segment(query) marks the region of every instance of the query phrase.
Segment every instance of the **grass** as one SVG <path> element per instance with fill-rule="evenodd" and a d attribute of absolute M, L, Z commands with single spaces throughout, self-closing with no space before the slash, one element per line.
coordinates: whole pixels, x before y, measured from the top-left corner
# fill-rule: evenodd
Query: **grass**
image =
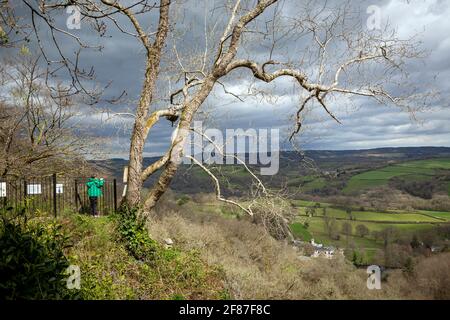
<path fill-rule="evenodd" d="M 319 202 L 295 199 L 290 201 L 293 205 L 300 207 L 313 207 Z M 328 207 L 332 204 L 321 202 L 319 204 L 321 208 L 324 207 Z"/>
<path fill-rule="evenodd" d="M 343 189 L 344 193 L 350 193 L 364 189 L 381 186 L 387 184 L 390 179 L 396 177 L 401 177 L 406 180 L 411 181 L 422 181 L 426 180 L 431 176 L 436 175 L 438 170 L 450 170 L 450 159 L 433 159 L 427 160 L 411 161 L 384 167 L 384 168 L 368 171 L 354 176 L 348 181 L 347 186 Z M 449 195 L 450 193 L 450 185 L 449 187 Z"/>
<path fill-rule="evenodd" d="M 364 211 L 365 212 L 357 211 L 352 213 L 352 215 L 355 220 L 368 220 L 376 222 L 383 222 L 387 221 L 392 222 L 411 222 L 415 223 L 432 222 L 441 222 L 441 220 L 424 215 L 420 214 L 410 213 L 384 213 Z"/>
<path fill-rule="evenodd" d="M 317 189 L 321 189 L 327 186 L 330 182 L 325 179 L 324 178 L 312 175 L 297 176 L 289 176 L 289 174 L 290 173 L 286 174 L 288 177 L 287 185 L 288 187 L 292 187 L 299 188 L 304 192 L 312 191 Z M 293 173 L 296 174 L 298 173 Z"/>
<path fill-rule="evenodd" d="M 326 182 L 324 178 L 317 178 L 307 183 L 305 183 L 305 184 L 302 188 L 303 191 L 310 191 L 316 189 L 320 189 L 326 186 Z"/>
<path fill-rule="evenodd" d="M 295 237 L 301 240 L 309 242 L 312 238 L 312 236 L 302 223 L 294 223 L 290 225 L 291 229 L 291 230 Z"/>
<path fill-rule="evenodd" d="M 63 218 L 64 227 L 71 235 L 73 245 L 68 252 L 72 264 L 80 266 L 81 272 L 81 292 L 84 299 L 173 299 L 177 298 L 190 299 L 217 299 L 221 297 L 224 291 L 221 271 L 215 267 L 208 265 L 201 260 L 195 250 L 166 249 L 159 245 L 155 246 L 155 259 L 153 263 L 139 260 L 132 255 L 117 233 L 115 220 L 108 217 L 96 218 L 74 214 Z"/>
<path fill-rule="evenodd" d="M 347 239 L 343 236 L 338 240 L 331 239 L 325 231 L 324 224 L 324 219 L 317 217 L 310 219 L 309 223 L 310 225 L 309 230 L 316 242 L 321 243 L 328 245 L 334 245 L 340 247 L 347 247 Z M 353 243 L 359 247 L 370 248 L 381 248 L 381 244 L 376 242 L 373 238 L 364 238 L 353 236 L 349 236 L 349 243 Z M 357 224 L 351 222 L 353 229 L 355 229 Z M 340 224 L 338 221 L 338 230 L 340 230 Z"/>
<path fill-rule="evenodd" d="M 447 220 L 445 221 L 450 221 L 450 212 L 437 211 L 433 211 L 419 210 L 419 212 L 420 212 L 427 215 L 436 217 L 439 218 Z"/>
<path fill-rule="evenodd" d="M 425 223 L 429 222 L 436 223 L 442 222 L 441 218 L 446 216 L 450 217 L 450 213 L 439 212 L 434 214 L 432 212 L 422 211 L 418 213 L 387 213 L 368 211 L 352 211 L 351 214 L 353 220 L 360 221 L 387 222 L 393 222 L 404 223 L 408 222 L 413 223 Z M 326 210 L 327 216 L 342 219 L 351 219 L 345 210 L 334 208 L 328 206 Z M 321 204 L 321 208 L 317 208 L 316 211 L 315 216 L 319 217 L 323 217 L 323 204 Z M 306 215 L 306 207 L 299 207 L 298 210 L 301 215 Z"/>
<path fill-rule="evenodd" d="M 418 168 L 441 169 L 446 169 L 450 170 L 450 159 L 445 158 L 443 159 L 438 159 L 422 160 L 406 162 L 399 165 L 405 167 Z"/>
<path fill-rule="evenodd" d="M 429 229 L 433 227 L 433 225 L 424 223 L 422 224 L 383 224 L 375 222 L 346 221 L 352 225 L 353 235 L 349 237 L 349 243 L 353 243 L 357 246 L 365 248 L 373 248 L 377 249 L 382 247 L 382 241 L 376 241 L 371 235 L 363 238 L 359 237 L 354 234 L 357 225 L 362 224 L 368 228 L 370 232 L 377 231 L 381 231 L 389 227 L 395 228 L 405 236 L 410 236 L 416 232 Z M 309 220 L 310 225 L 308 230 L 316 240 L 316 242 L 321 242 L 346 248 L 347 242 L 346 236 L 341 236 L 339 240 L 333 240 L 325 233 L 324 220 L 320 217 L 314 217 Z M 338 221 L 337 231 L 341 230 L 342 221 Z"/>

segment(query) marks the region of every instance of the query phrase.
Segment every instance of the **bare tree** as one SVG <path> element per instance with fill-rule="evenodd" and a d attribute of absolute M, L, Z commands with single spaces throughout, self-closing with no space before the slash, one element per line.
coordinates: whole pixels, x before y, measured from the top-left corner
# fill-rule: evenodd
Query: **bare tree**
<path fill-rule="evenodd" d="M 270 83 L 282 78 L 289 78 L 297 87 L 299 102 L 295 110 L 290 140 L 294 141 L 295 135 L 301 131 L 308 108 L 319 108 L 336 122 L 342 123 L 331 109 L 332 104 L 356 102 L 358 98 L 372 99 L 378 103 L 396 106 L 412 113 L 425 104 L 429 93 L 408 84 L 408 75 L 404 64 L 411 59 L 421 57 L 423 53 L 414 38 L 401 40 L 389 26 L 374 32 L 362 28 L 362 19 L 349 2 L 332 5 L 325 1 L 319 2 L 306 0 L 301 3 L 275 0 L 253 0 L 218 1 L 210 13 L 214 18 L 210 26 L 205 22 L 205 44 L 201 54 L 196 55 L 186 49 L 184 53 L 178 49 L 176 36 L 187 32 L 178 13 L 181 8 L 194 6 L 192 2 L 161 0 L 151 6 L 147 1 L 138 0 L 125 4 L 115 0 L 39 1 L 39 6 L 23 1 L 30 11 L 33 19 L 42 19 L 50 29 L 51 34 L 60 34 L 70 37 L 82 47 L 88 47 L 79 36 L 55 26 L 52 14 L 71 5 L 77 5 L 83 18 L 90 21 L 102 36 L 105 32 L 106 21 L 125 34 L 135 38 L 144 48 L 146 61 L 141 93 L 133 116 L 134 122 L 129 155 L 128 187 L 124 204 L 133 207 L 141 205 L 142 184 L 155 172 L 160 171 L 158 179 L 143 202 L 143 212 L 150 212 L 167 189 L 177 171 L 183 155 L 183 147 L 190 132 L 192 122 L 217 87 L 236 98 L 241 99 L 240 95 L 227 89 L 227 80 L 250 76 L 249 91 L 252 95 L 266 96 L 257 88 L 256 81 Z M 150 131 L 159 120 L 164 118 L 176 123 L 170 147 L 160 159 L 148 167 L 143 168 L 143 150 Z M 83 74 L 77 66 L 78 54 L 72 62 L 60 52 L 60 64 L 72 75 L 75 92 L 86 92 L 79 76 L 89 77 L 89 73 Z M 177 88 L 166 95 L 167 106 L 155 102 L 155 96 L 158 92 L 157 81 L 176 79 L 173 83 Z M 171 75 L 165 78 L 161 75 L 160 66 L 165 52 L 172 58 L 165 67 Z M 155 18 L 154 10 L 158 10 L 157 21 L 152 31 L 142 26 L 140 20 Z M 33 22 L 32 26 L 41 50 L 45 51 L 39 36 L 39 32 Z M 164 50 L 169 38 L 173 40 L 172 53 Z M 118 16 L 125 18 L 132 30 L 119 23 Z M 53 44 L 58 48 L 57 39 L 52 37 Z M 221 199 L 220 187 L 215 189 Z M 174 27 L 181 20 L 181 27 Z M 173 87 L 169 81 L 165 87 Z"/>
<path fill-rule="evenodd" d="M 9 89 L 2 92 L 0 99 L 1 114 L 0 119 L 0 175 L 3 177 L 7 175 L 25 176 L 32 175 L 41 175 L 58 172 L 78 172 L 87 166 L 84 156 L 92 151 L 89 147 L 89 141 L 76 131 L 77 127 L 74 118 L 76 114 L 72 99 L 65 95 L 66 89 L 63 85 L 57 84 L 59 96 L 55 97 L 51 95 L 44 83 L 46 71 L 38 66 L 40 57 L 25 56 L 8 61 L 4 59 L 0 70 L 0 77 L 2 86 Z"/>
<path fill-rule="evenodd" d="M 363 238 L 364 237 L 368 235 L 369 235 L 370 231 L 367 227 L 366 225 L 362 224 L 358 224 L 356 227 L 356 231 L 357 235 Z"/>
<path fill-rule="evenodd" d="M 352 233 L 352 226 L 350 222 L 344 222 L 341 226 L 341 230 L 344 235 L 346 235 L 346 244 L 348 248 L 349 239 L 349 235 L 350 237 Z"/>
<path fill-rule="evenodd" d="M 326 217 L 328 216 L 324 217 L 324 230 L 328 235 L 331 239 L 336 239 L 338 236 L 338 225 L 337 220 L 333 217 Z"/>

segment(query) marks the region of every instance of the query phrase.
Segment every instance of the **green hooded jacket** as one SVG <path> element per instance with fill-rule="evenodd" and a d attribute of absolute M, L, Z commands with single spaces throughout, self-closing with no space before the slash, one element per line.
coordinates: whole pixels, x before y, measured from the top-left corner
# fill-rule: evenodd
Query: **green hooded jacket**
<path fill-rule="evenodd" d="M 102 196 L 102 192 L 101 188 L 102 188 L 104 184 L 104 180 L 102 179 L 90 178 L 86 185 L 88 188 L 88 196 L 91 197 L 98 197 Z"/>

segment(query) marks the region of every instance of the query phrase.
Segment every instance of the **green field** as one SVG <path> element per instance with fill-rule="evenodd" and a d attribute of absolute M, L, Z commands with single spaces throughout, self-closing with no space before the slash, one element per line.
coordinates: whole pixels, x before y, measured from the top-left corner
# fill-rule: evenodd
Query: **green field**
<path fill-rule="evenodd" d="M 316 242 L 343 248 L 350 246 L 355 246 L 364 252 L 364 261 L 370 264 L 376 251 L 382 248 L 383 244 L 382 240 L 375 240 L 373 233 L 375 231 L 381 231 L 389 227 L 395 228 L 401 237 L 411 238 L 414 233 L 430 229 L 439 224 L 450 222 L 450 212 L 430 211 L 420 210 L 416 212 L 409 212 L 393 211 L 385 212 L 363 211 L 351 211 L 351 221 L 349 215 L 345 210 L 333 207 L 327 203 L 319 203 L 320 207 L 315 209 L 315 213 L 313 217 L 306 216 L 307 208 L 317 206 L 317 202 L 298 200 L 291 201 L 297 208 L 299 214 L 297 223 L 290 225 L 295 237 L 302 240 L 309 239 L 309 234 Z M 324 208 L 326 208 L 326 215 L 337 219 L 337 224 L 336 231 L 340 233 L 343 223 L 349 222 L 352 227 L 352 234 L 348 237 L 341 234 L 339 240 L 331 239 L 325 230 L 325 225 L 323 213 Z M 356 227 L 361 224 L 365 225 L 371 233 L 363 238 L 356 235 Z M 309 228 L 304 228 L 307 221 Z"/>
<path fill-rule="evenodd" d="M 296 206 L 301 207 L 312 207 L 316 205 L 317 203 L 318 202 L 302 200 L 294 199 L 296 200 L 291 200 L 291 203 Z M 318 204 L 321 206 L 319 207 L 328 207 L 332 204 L 330 204 L 322 202 Z M 318 210 L 320 210 L 319 208 Z"/>
<path fill-rule="evenodd" d="M 405 162 L 400 164 L 391 165 L 378 169 L 369 171 L 353 176 L 348 182 L 343 191 L 346 193 L 350 193 L 364 189 L 380 186 L 387 184 L 391 178 L 398 177 L 402 177 L 402 179 L 413 181 L 421 181 L 426 180 L 436 175 L 439 170 L 450 170 L 450 159 L 434 159 L 430 160 L 422 160 Z M 450 193 L 450 184 L 449 186 L 449 195 Z"/>
<path fill-rule="evenodd" d="M 340 236 L 339 240 L 331 239 L 325 231 L 324 219 L 321 217 L 308 218 L 309 226 L 307 230 L 301 229 L 302 223 L 296 223 L 291 225 L 294 235 L 300 239 L 309 239 L 303 236 L 307 232 L 314 239 L 316 243 L 322 243 L 326 245 L 332 245 L 342 248 L 351 247 L 355 247 L 364 253 L 364 263 L 372 263 L 374 256 L 378 250 L 382 249 L 383 245 L 382 240 L 376 240 L 371 233 L 374 231 L 381 231 L 389 227 L 396 228 L 401 235 L 405 237 L 411 237 L 414 233 L 431 229 L 434 225 L 425 223 L 417 224 L 387 224 L 375 222 L 345 221 L 339 220 L 337 223 L 337 230 L 341 231 L 341 225 L 345 222 L 349 222 L 352 226 L 352 235 L 348 237 L 344 235 Z M 355 234 L 356 225 L 363 224 L 369 229 L 370 233 L 367 237 L 360 237 Z M 302 230 L 299 232 L 296 230 Z"/>
<path fill-rule="evenodd" d="M 315 189 L 320 189 L 325 187 L 327 183 L 327 181 L 323 178 L 310 175 L 299 176 L 298 177 L 296 172 L 294 176 L 288 176 L 287 186 L 290 187 L 297 187 L 301 186 L 302 191 L 311 191 Z"/>
<path fill-rule="evenodd" d="M 405 212 L 400 210 L 389 210 L 384 212 L 368 211 L 362 211 L 354 207 L 350 214 L 345 209 L 329 203 L 295 199 L 290 201 L 297 216 L 296 220 L 290 225 L 294 237 L 300 240 L 309 242 L 313 238 L 318 243 L 336 246 L 340 248 L 356 248 L 363 258 L 364 263 L 372 263 L 375 256 L 379 250 L 383 248 L 383 240 L 375 238 L 374 231 L 379 232 L 391 227 L 398 231 L 398 237 L 410 241 L 413 235 L 434 228 L 439 225 L 450 222 L 450 212 L 418 210 Z M 185 210 L 220 215 L 232 219 L 236 218 L 240 211 L 235 208 L 213 200 L 208 203 L 199 203 L 191 200 L 184 204 Z M 336 218 L 336 232 L 340 235 L 339 239 L 331 239 L 325 230 L 324 209 L 327 216 Z M 361 224 L 365 225 L 369 231 L 368 235 L 361 237 L 356 234 L 356 227 Z M 342 225 L 347 222 L 351 224 L 352 234 L 348 236 L 342 234 Z M 311 217 L 307 216 L 308 208 L 315 208 L 315 214 Z M 383 178 L 391 176 L 392 168 L 383 174 Z M 428 170 L 435 170 L 428 168 L 422 168 L 422 174 Z M 428 163 L 428 166 L 436 166 L 436 164 Z M 249 204 L 243 200 L 244 205 Z"/>
<path fill-rule="evenodd" d="M 295 237 L 304 241 L 305 241 L 309 242 L 312 238 L 312 236 L 309 232 L 304 226 L 303 224 L 299 223 L 294 223 L 292 224 L 291 225 L 291 230 Z"/>
<path fill-rule="evenodd" d="M 450 212 L 435 211 L 431 211 L 419 210 L 419 212 L 427 215 L 442 219 L 445 219 L 446 221 L 450 221 Z"/>
<path fill-rule="evenodd" d="M 445 169 L 450 170 L 450 159 L 428 159 L 430 160 L 425 160 L 411 161 L 400 164 L 398 165 L 401 166 L 411 168 L 418 168 L 439 169 Z"/>
<path fill-rule="evenodd" d="M 440 223 L 444 221 L 442 219 L 450 219 L 450 213 L 445 212 L 421 211 L 414 213 L 393 212 L 391 213 L 367 211 L 352 211 L 351 214 L 353 220 L 381 222 L 394 222 L 403 223 L 407 222 L 414 223 L 424 223 L 428 222 L 435 223 Z M 323 207 L 327 206 L 326 212 L 327 216 L 334 217 L 340 219 L 351 219 L 345 210 L 330 207 L 330 205 L 321 203 L 321 208 L 317 208 L 315 211 L 315 217 L 323 217 Z M 306 215 L 306 206 L 301 206 L 298 208 L 300 215 Z"/>

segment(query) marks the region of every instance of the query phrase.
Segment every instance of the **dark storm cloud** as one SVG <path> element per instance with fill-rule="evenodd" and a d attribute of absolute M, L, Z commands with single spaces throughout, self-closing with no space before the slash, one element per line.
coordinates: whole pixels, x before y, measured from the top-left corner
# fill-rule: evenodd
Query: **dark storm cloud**
<path fill-rule="evenodd" d="M 432 85 L 442 93 L 440 99 L 425 112 L 416 114 L 416 121 L 404 110 L 380 106 L 369 99 L 354 99 L 352 107 L 344 99 L 334 101 L 329 107 L 344 124 L 339 126 L 320 109 L 310 110 L 310 116 L 305 123 L 305 131 L 297 138 L 303 148 L 326 149 L 346 149 L 391 146 L 450 145 L 450 108 L 448 103 L 450 94 L 450 35 L 450 4 L 445 0 L 405 1 L 391 0 L 375 1 L 351 1 L 352 5 L 361 10 L 363 20 L 368 6 L 374 4 L 381 8 L 383 22 L 390 22 L 404 39 L 418 33 L 425 49 L 431 51 L 423 62 L 414 62 L 407 66 L 415 85 Z M 135 38 L 123 34 L 111 25 L 106 36 L 100 39 L 82 21 L 81 30 L 74 30 L 86 43 L 104 46 L 101 52 L 84 49 L 81 56 L 84 67 L 95 66 L 98 84 L 112 83 L 105 93 L 105 97 L 115 97 L 125 90 L 128 94 L 121 103 L 113 106 L 103 103 L 93 108 L 83 108 L 79 119 L 89 134 L 109 139 L 105 146 L 112 156 L 127 156 L 132 123 L 131 117 L 119 120 L 100 113 L 106 109 L 112 112 L 133 112 L 141 87 L 144 69 L 144 51 Z M 222 129 L 231 128 L 281 128 L 283 147 L 289 147 L 286 140 L 293 123 L 291 119 L 298 104 L 298 91 L 289 79 L 282 78 L 269 85 L 257 83 L 258 88 L 270 89 L 276 87 L 276 98 L 273 104 L 260 99 L 247 98 L 242 102 L 225 93 L 219 85 L 212 96 L 206 102 L 214 111 L 206 120 L 209 126 Z M 177 48 L 183 56 L 201 53 L 204 49 L 204 33 L 205 11 L 209 13 L 206 21 L 209 28 L 221 18 L 220 1 L 190 1 L 184 6 L 176 4 L 173 9 L 177 16 L 176 31 L 183 34 L 176 42 Z M 172 129 L 170 122 L 163 120 L 151 132 L 145 148 L 146 156 L 162 154 L 168 146 Z M 252 75 L 247 71 L 233 73 L 225 81 L 230 92 L 245 93 Z M 264 61 L 268 56 L 264 41 L 258 41 L 238 53 L 243 57 L 251 56 L 258 61 Z M 276 55 L 281 56 L 287 52 L 295 58 L 309 39 L 286 41 Z M 297 1 L 281 0 L 280 9 L 287 15 L 302 15 Z M 70 55 L 77 47 L 75 42 L 64 37 L 58 37 L 64 52 Z M 169 37 L 162 69 L 173 59 L 172 45 L 173 38 Z M 153 15 L 141 22 L 150 30 L 154 30 L 157 16 Z M 169 89 L 165 77 L 158 85 L 162 96 Z M 61 11 L 61 16 L 57 17 L 57 24 L 63 28 L 68 15 Z M 58 54 L 48 41 L 50 34 L 46 33 L 49 54 L 54 56 Z M 344 2 L 339 0 L 329 1 L 330 6 Z M 127 26 L 127 20 L 118 16 L 119 22 Z M 12 50 L 5 50 L 0 55 L 12 55 Z M 270 18 L 273 9 L 264 14 Z M 223 23 L 219 23 L 217 30 L 221 30 Z M 40 29 L 45 30 L 45 26 L 41 24 Z"/>

